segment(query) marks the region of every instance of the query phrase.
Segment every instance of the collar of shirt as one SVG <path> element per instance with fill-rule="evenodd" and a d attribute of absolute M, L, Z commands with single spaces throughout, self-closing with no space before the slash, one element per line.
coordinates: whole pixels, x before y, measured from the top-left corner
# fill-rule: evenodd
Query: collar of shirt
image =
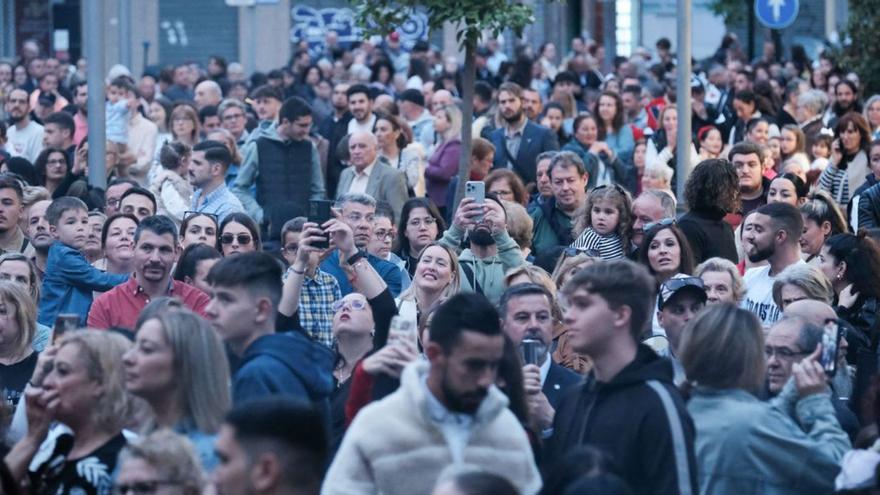
<path fill-rule="evenodd" d="M 521 137 L 528 122 L 528 119 L 523 116 L 522 123 L 517 127 L 505 127 L 505 134 L 508 138 L 515 137 Z"/>
<path fill-rule="evenodd" d="M 426 398 L 427 411 L 430 419 L 439 425 L 453 425 L 468 428 L 473 424 L 474 418 L 472 415 L 452 412 L 434 396 L 427 384 L 428 373 L 421 379 L 421 385 Z"/>
<path fill-rule="evenodd" d="M 542 388 L 545 383 L 548 375 L 552 360 L 549 350 L 545 356 L 543 364 L 541 364 L 539 368 L 540 370 L 540 381 Z"/>
<path fill-rule="evenodd" d="M 126 283 L 126 287 L 132 294 L 136 296 L 140 294 L 145 292 L 143 288 L 137 280 L 136 272 L 131 275 Z M 169 279 L 166 295 L 173 295 L 174 289 L 174 279 Z"/>
<path fill-rule="evenodd" d="M 372 164 L 367 167 L 361 172 L 357 172 L 355 169 L 355 173 L 357 177 L 364 177 L 369 178 L 376 164 L 376 160 Z"/>

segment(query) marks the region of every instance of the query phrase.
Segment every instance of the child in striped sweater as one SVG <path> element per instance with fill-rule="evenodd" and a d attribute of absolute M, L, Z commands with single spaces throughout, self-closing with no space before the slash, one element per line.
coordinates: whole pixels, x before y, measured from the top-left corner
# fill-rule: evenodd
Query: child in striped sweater
<path fill-rule="evenodd" d="M 617 184 L 599 186 L 591 190 L 577 219 L 574 231 L 576 238 L 571 247 L 583 250 L 595 250 L 599 252 L 601 258 L 607 260 L 623 258 L 627 255 L 630 242 L 632 225 L 631 212 L 632 201 L 629 193 Z"/>

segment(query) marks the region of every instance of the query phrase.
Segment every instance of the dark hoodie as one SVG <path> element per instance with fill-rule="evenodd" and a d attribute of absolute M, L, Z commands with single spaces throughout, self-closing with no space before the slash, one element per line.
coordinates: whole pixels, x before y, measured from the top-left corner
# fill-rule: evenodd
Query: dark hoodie
<path fill-rule="evenodd" d="M 239 368 L 233 375 L 233 402 L 237 405 L 250 399 L 270 395 L 284 395 L 308 401 L 316 406 L 329 419 L 329 397 L 333 389 L 333 380 L 332 373 L 334 357 L 329 349 L 314 341 L 300 331 L 266 335 L 259 338 L 248 347 L 242 356 Z"/>
<path fill-rule="evenodd" d="M 556 410 L 553 433 L 546 449 L 545 468 L 551 467 L 576 446 L 586 444 L 599 449 L 610 457 L 616 473 L 627 481 L 635 494 L 697 494 L 697 469 L 694 454 L 695 429 L 680 393 L 673 384 L 673 371 L 670 362 L 658 356 L 646 346 L 639 345 L 635 359 L 607 383 L 598 382 L 591 372 L 583 385 L 571 388 Z"/>

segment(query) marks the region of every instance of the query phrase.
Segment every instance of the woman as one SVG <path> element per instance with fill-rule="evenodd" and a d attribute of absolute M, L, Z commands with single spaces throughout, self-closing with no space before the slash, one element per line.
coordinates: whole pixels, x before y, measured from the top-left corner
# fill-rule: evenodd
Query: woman
<path fill-rule="evenodd" d="M 871 141 L 871 133 L 866 120 L 859 113 L 849 112 L 840 118 L 835 129 L 836 138 L 832 145 L 832 152 L 829 165 L 822 172 L 819 178 L 819 189 L 829 193 L 842 208 L 846 206 L 850 199 L 850 194 L 855 191 L 864 181 L 869 171 L 867 151 Z"/>
<path fill-rule="evenodd" d="M 411 198 L 404 203 L 398 227 L 395 253 L 405 262 L 406 268 L 410 276 L 414 276 L 420 253 L 426 246 L 440 238 L 446 229 L 446 224 L 436 207 L 429 198 Z"/>
<path fill-rule="evenodd" d="M 416 271 L 410 288 L 403 292 L 398 299 L 398 310 L 401 315 L 411 317 L 416 321 L 420 321 L 420 316 L 428 313 L 430 309 L 460 290 L 459 269 L 458 259 L 454 252 L 436 242 L 432 242 L 422 250 L 418 259 Z"/>
<path fill-rule="evenodd" d="M 700 263 L 694 270 L 694 276 L 702 278 L 706 292 L 708 304 L 727 303 L 738 305 L 744 296 L 745 290 L 743 280 L 736 265 L 728 259 L 714 257 Z"/>
<path fill-rule="evenodd" d="M 498 199 L 518 203 L 525 207 L 528 203 L 528 193 L 520 178 L 515 172 L 505 169 L 497 169 L 489 173 L 484 180 L 486 189 L 486 193 L 494 193 Z"/>
<path fill-rule="evenodd" d="M 658 286 L 677 273 L 692 274 L 695 265 L 693 255 L 687 239 L 681 229 L 670 219 L 666 219 L 655 224 L 646 226 L 644 239 L 639 249 L 639 262 L 646 266 L 657 281 Z"/>
<path fill-rule="evenodd" d="M 187 103 L 178 103 L 174 108 L 171 114 L 171 128 L 172 140 L 180 142 L 191 148 L 198 142 L 200 128 L 198 114 L 194 107 Z"/>
<path fill-rule="evenodd" d="M 191 155 L 191 148 L 180 142 L 174 141 L 164 145 L 159 153 L 159 161 L 160 167 L 150 181 L 150 189 L 157 201 L 157 214 L 167 216 L 177 223 L 181 221 L 185 212 L 190 208 L 192 199 L 193 189 L 188 179 L 188 168 Z"/>
<path fill-rule="evenodd" d="M 103 212 L 99 211 L 89 211 L 88 216 L 88 222 L 87 237 L 82 252 L 86 259 L 91 263 L 98 261 L 103 255 L 103 246 L 101 242 L 101 234 L 107 218 Z"/>
<path fill-rule="evenodd" d="M 37 307 L 21 283 L 3 280 L 0 283 L 0 380 L 4 394 L 3 398 L 5 405 L 14 408 L 22 397 L 25 388 L 37 365 L 37 353 L 33 347 L 37 327 L 36 323 Z"/>
<path fill-rule="evenodd" d="M 247 214 L 241 213 L 233 213 L 228 215 L 220 225 L 219 238 L 223 256 L 226 256 L 262 250 L 259 227 Z"/>
<path fill-rule="evenodd" d="M 775 277 L 772 289 L 773 300 L 782 311 L 790 304 L 797 301 L 806 299 L 819 301 L 831 305 L 833 301 L 834 293 L 831 283 L 819 268 L 811 265 L 798 263 L 787 267 Z"/>
<path fill-rule="evenodd" d="M 68 154 L 63 150 L 56 148 L 46 148 L 40 153 L 35 161 L 35 165 L 37 185 L 46 187 L 54 198 L 56 192 L 71 172 L 72 164 L 70 163 Z"/>
<path fill-rule="evenodd" d="M 811 263 L 818 260 L 818 256 L 823 245 L 830 236 L 848 232 L 847 225 L 842 212 L 834 200 L 826 193 L 822 191 L 816 191 L 809 195 L 806 202 L 800 208 L 804 223 L 804 228 L 799 241 L 802 253 L 806 262 Z"/>
<path fill-rule="evenodd" d="M 597 101 L 594 113 L 597 117 L 598 135 L 598 140 L 606 143 L 612 151 L 614 156 L 618 156 L 624 164 L 630 164 L 632 160 L 632 153 L 635 143 L 632 127 L 625 124 L 623 105 L 619 92 L 614 92 L 607 90 L 602 93 Z"/>
<path fill-rule="evenodd" d="M 0 280 L 5 280 L 17 283 L 23 287 L 31 298 L 34 304 L 38 307 L 41 289 L 41 279 L 36 266 L 32 260 L 20 253 L 12 252 L 0 255 Z M 52 328 L 37 322 L 35 335 L 33 339 L 32 346 L 36 352 L 41 352 L 48 346 L 52 333 Z"/>
<path fill-rule="evenodd" d="M 155 431 L 136 440 L 122 449 L 119 459 L 119 469 L 114 485 L 115 492 L 121 494 L 146 492 L 164 495 L 200 495 L 206 484 L 203 469 L 191 443 L 186 438 L 166 429 Z"/>
<path fill-rule="evenodd" d="M 764 117 L 754 117 L 746 123 L 746 129 L 745 140 L 754 143 L 764 146 L 769 145 L 770 121 Z"/>
<path fill-rule="evenodd" d="M 768 190 L 767 203 L 773 203 L 777 202 L 786 203 L 799 208 L 806 202 L 809 191 L 808 187 L 800 177 L 791 173 L 785 173 L 774 178 L 771 182 Z"/>
<path fill-rule="evenodd" d="M 697 142 L 699 146 L 697 162 L 709 159 L 716 159 L 724 157 L 725 147 L 722 135 L 719 129 L 711 124 L 698 130 L 697 135 Z"/>
<path fill-rule="evenodd" d="M 156 140 L 156 151 L 160 150 L 164 144 L 173 140 L 171 131 L 172 127 L 172 122 L 171 118 L 173 109 L 173 105 L 169 100 L 162 96 L 154 99 L 149 105 L 148 118 L 157 126 L 158 132 Z"/>
<path fill-rule="evenodd" d="M 871 136 L 872 140 L 880 138 L 880 95 L 874 93 L 867 101 L 864 106 L 864 111 L 863 115 L 866 120 L 867 121 L 872 132 Z"/>
<path fill-rule="evenodd" d="M 674 197 L 674 193 L 671 182 L 674 174 L 674 170 L 668 167 L 645 167 L 640 183 L 642 191 L 654 189 L 659 190 L 666 191 Z"/>
<path fill-rule="evenodd" d="M 27 435 L 22 442 L 24 448 L 20 458 L 21 464 L 16 463 L 9 467 L 13 473 L 22 476 L 38 448 L 45 453 L 40 464 L 28 473 L 33 493 L 108 493 L 117 463 L 118 454 L 127 443 L 121 429 L 132 419 L 133 406 L 131 398 L 125 390 L 122 356 L 132 346 L 126 338 L 114 332 L 84 330 L 65 334 L 54 348 L 45 352 L 45 362 L 52 365 L 47 367 L 38 366 L 32 379 L 27 404 L 29 421 Z M 49 432 L 49 425 L 56 421 L 57 425 Z"/>
<path fill-rule="evenodd" d="M 209 323 L 191 311 L 184 309 L 174 309 L 151 314 L 149 318 L 140 318 L 137 325 L 135 344 L 123 356 L 126 389 L 129 393 L 146 401 L 153 414 L 153 419 L 146 428 L 147 432 L 160 428 L 170 428 L 185 436 L 194 443 L 204 467 L 209 471 L 216 467 L 218 461 L 213 450 L 214 438 L 222 423 L 224 415 L 231 406 L 229 383 L 230 375 L 223 343 Z"/>
<path fill-rule="evenodd" d="M 588 175 L 588 183 L 587 188 L 591 189 L 596 186 L 619 182 L 625 184 L 629 179 L 629 169 L 607 143 L 599 139 L 599 126 L 595 117 L 588 114 L 581 114 L 575 120 L 573 126 L 574 132 L 573 139 L 561 149 L 565 151 L 571 151 L 577 154 L 583 162 Z"/>
<path fill-rule="evenodd" d="M 785 169 L 797 168 L 801 174 L 805 174 L 810 168 L 810 161 L 807 155 L 806 144 L 806 136 L 799 126 L 790 124 L 783 127 L 780 132 L 780 147 L 781 161 Z"/>
<path fill-rule="evenodd" d="M 880 286 L 877 282 L 880 277 L 880 247 L 877 242 L 867 236 L 866 231 L 862 230 L 856 235 L 845 233 L 832 236 L 826 240 L 819 255 L 819 268 L 830 281 L 834 290 L 836 305 L 835 310 L 838 316 L 850 323 L 853 327 L 874 338 L 877 334 L 878 313 L 880 313 Z"/>
<path fill-rule="evenodd" d="M 725 216 L 738 210 L 739 206 L 739 182 L 735 169 L 727 160 L 719 159 L 705 160 L 695 167 L 688 177 L 685 187 L 685 200 L 689 209 L 678 221 L 678 225 L 686 237 L 691 248 L 695 263 L 700 263 L 710 258 L 721 257 L 734 262 L 738 261 L 735 236 L 730 224 L 724 221 Z"/>
<path fill-rule="evenodd" d="M 412 143 L 412 131 L 395 116 L 386 114 L 377 114 L 374 129 L 379 148 L 379 156 L 384 157 L 392 167 L 403 172 L 407 180 L 408 189 L 416 196 L 425 196 L 425 181 L 424 177 L 425 163 L 425 154 L 424 147 L 419 143 Z"/>
<path fill-rule="evenodd" d="M 218 246 L 218 232 L 219 228 L 216 216 L 210 214 L 197 212 L 186 212 L 185 216 L 181 224 L 179 233 L 181 250 L 193 244 L 201 243 L 216 249 Z"/>
<path fill-rule="evenodd" d="M 101 233 L 101 244 L 103 248 L 103 258 L 95 262 L 93 266 L 109 273 L 132 273 L 134 269 L 134 235 L 139 223 L 135 215 L 119 213 L 110 217 L 105 223 Z"/>
<path fill-rule="evenodd" d="M 195 243 L 184 249 L 180 257 L 174 272 L 173 278 L 193 286 L 201 290 L 207 294 L 211 294 L 211 288 L 207 281 L 207 275 L 214 264 L 222 258 L 221 254 L 214 248 L 204 244 L 199 243 Z"/>
<path fill-rule="evenodd" d="M 780 347 L 765 346 L 762 326 L 753 313 L 728 304 L 712 305 L 688 323 L 683 332 L 679 355 L 689 382 L 694 385 L 687 407 L 696 429 L 695 454 L 699 471 L 700 493 L 747 493 L 778 494 L 828 493 L 834 492 L 834 478 L 839 471 L 838 463 L 851 446 L 846 433 L 841 429 L 830 404 L 826 375 L 817 360 L 818 349 L 799 363 L 792 366 L 797 395 L 792 410 L 796 410 L 798 418 L 811 418 L 797 421 L 771 403 L 757 398 L 764 387 L 766 360 L 780 357 Z"/>
<path fill-rule="evenodd" d="M 659 119 L 661 127 L 647 142 L 646 159 L 645 163 L 647 167 L 661 167 L 665 166 L 674 170 L 676 166 L 677 124 L 678 121 L 677 110 L 674 105 L 666 105 L 660 112 Z"/>
<path fill-rule="evenodd" d="M 761 113 L 757 107 L 756 95 L 748 89 L 743 91 L 737 91 L 733 100 L 733 107 L 737 118 L 734 125 L 731 129 L 727 144 L 731 146 L 744 140 L 746 135 L 746 126 L 748 122 L 757 117 L 761 117 Z"/>
<path fill-rule="evenodd" d="M 461 111 L 453 105 L 447 105 L 435 111 L 434 116 L 434 129 L 440 140 L 428 162 L 425 172 L 427 196 L 436 204 L 439 211 L 444 214 L 446 210 L 446 189 L 452 177 L 457 173 L 461 149 L 460 133 L 462 120 Z"/>
<path fill-rule="evenodd" d="M 544 116 L 541 123 L 552 130 L 557 136 L 560 146 L 564 146 L 570 139 L 570 135 L 565 131 L 566 120 L 570 125 L 573 121 L 566 116 L 566 112 L 562 104 L 555 101 L 552 101 L 545 106 L 544 112 Z M 571 98 L 571 105 L 574 105 L 573 96 L 565 92 L 565 98 Z M 556 97 L 562 99 L 562 95 Z M 575 114 L 572 111 L 571 115 Z"/>

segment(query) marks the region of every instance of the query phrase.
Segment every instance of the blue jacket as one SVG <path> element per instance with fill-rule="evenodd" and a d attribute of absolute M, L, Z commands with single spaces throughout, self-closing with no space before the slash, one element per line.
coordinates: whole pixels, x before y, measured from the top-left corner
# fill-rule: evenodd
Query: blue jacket
<path fill-rule="evenodd" d="M 238 405 L 250 399 L 273 395 L 282 395 L 294 397 L 314 404 L 325 416 L 329 423 L 329 398 L 334 388 L 332 372 L 334 364 L 334 356 L 332 351 L 299 331 L 264 335 L 248 346 L 241 358 L 240 366 L 233 376 L 232 383 L 232 394 L 234 404 Z"/>
<path fill-rule="evenodd" d="M 383 260 L 371 254 L 367 254 L 367 260 L 379 275 L 386 283 L 394 297 L 398 297 L 402 290 L 402 279 L 401 270 L 394 264 L 388 261 Z M 354 291 L 349 281 L 347 276 L 339 264 L 339 250 L 334 250 L 320 265 L 321 270 L 333 276 L 337 279 L 343 297 Z"/>
<path fill-rule="evenodd" d="M 57 240 L 50 246 L 41 292 L 38 315 L 38 323 L 48 326 L 53 326 L 57 315 L 63 313 L 75 313 L 80 315 L 80 324 L 85 325 L 87 316 L 93 300 L 93 291 L 106 291 L 128 280 L 129 274 L 109 274 L 91 266 L 81 252 L 66 245 Z"/>

